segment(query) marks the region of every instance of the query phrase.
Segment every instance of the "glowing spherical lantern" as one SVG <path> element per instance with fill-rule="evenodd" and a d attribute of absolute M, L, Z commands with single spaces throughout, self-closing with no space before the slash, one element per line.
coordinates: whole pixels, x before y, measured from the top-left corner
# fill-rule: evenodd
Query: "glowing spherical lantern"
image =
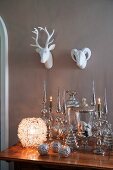
<path fill-rule="evenodd" d="M 39 118 L 34 118 L 34 117 L 32 118 L 26 118 L 22 119 L 22 120 L 19 125 L 18 128 L 18 134 L 17 134 L 20 141 L 23 147 L 36 147 L 46 141 L 47 140 L 46 136 L 47 138 L 47 127 L 43 119 Z"/>

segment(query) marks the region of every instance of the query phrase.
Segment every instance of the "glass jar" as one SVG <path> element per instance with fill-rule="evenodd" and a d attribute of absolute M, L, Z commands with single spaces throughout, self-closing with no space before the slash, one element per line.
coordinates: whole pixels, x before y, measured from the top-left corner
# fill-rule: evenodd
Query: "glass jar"
<path fill-rule="evenodd" d="M 80 141 L 80 148 L 84 150 L 87 150 L 91 149 L 88 145 L 88 140 L 92 135 L 92 113 L 93 113 L 95 108 L 93 106 L 89 106 L 87 103 L 86 98 L 83 98 L 81 103 L 79 107 L 77 108 L 76 109 L 76 113 L 77 129 L 77 136 Z"/>
<path fill-rule="evenodd" d="M 68 123 L 69 127 L 71 127 L 73 131 L 76 130 L 77 125 L 76 114 L 76 110 L 75 112 L 76 109 L 75 108 L 79 107 L 79 102 L 77 98 L 76 99 L 76 94 L 78 93 L 74 92 L 76 91 L 71 90 L 67 91 L 67 95 L 68 93 L 69 97 L 66 102 L 67 109 Z"/>

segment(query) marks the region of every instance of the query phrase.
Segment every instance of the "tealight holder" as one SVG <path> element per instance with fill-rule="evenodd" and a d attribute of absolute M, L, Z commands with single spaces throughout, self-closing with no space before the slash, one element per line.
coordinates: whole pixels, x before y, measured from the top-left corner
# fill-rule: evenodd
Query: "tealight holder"
<path fill-rule="evenodd" d="M 48 155 L 49 149 L 49 145 L 44 143 L 44 144 L 39 145 L 38 147 L 38 151 L 41 156 L 43 156 Z"/>
<path fill-rule="evenodd" d="M 71 149 L 70 148 L 68 145 L 62 145 L 59 150 L 58 152 L 60 157 L 64 157 L 64 158 L 68 157 L 71 153 Z"/>

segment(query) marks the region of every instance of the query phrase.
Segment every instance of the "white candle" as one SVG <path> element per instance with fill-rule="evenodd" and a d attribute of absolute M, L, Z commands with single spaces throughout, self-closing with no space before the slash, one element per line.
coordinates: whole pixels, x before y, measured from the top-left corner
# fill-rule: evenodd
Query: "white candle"
<path fill-rule="evenodd" d="M 95 93 L 94 80 L 93 81 L 93 86 L 92 90 L 93 94 L 93 98 L 92 105 L 94 105 L 95 106 L 96 104 L 96 100 Z"/>
<path fill-rule="evenodd" d="M 63 113 L 67 112 L 66 111 L 66 102 L 65 93 L 65 89 L 63 92 Z"/>
<path fill-rule="evenodd" d="M 98 115 L 100 119 L 101 115 L 101 101 L 99 97 L 98 99 L 97 103 L 98 101 L 98 106 L 97 111 L 98 109 Z"/>
<path fill-rule="evenodd" d="M 107 103 L 106 94 L 106 89 L 105 87 L 105 91 L 104 102 L 104 113 L 108 113 Z"/>
<path fill-rule="evenodd" d="M 44 98 L 43 99 L 46 104 L 47 99 L 46 92 L 46 81 L 44 81 L 44 88 L 43 86 L 44 90 Z"/>
<path fill-rule="evenodd" d="M 52 111 L 52 96 L 50 96 L 49 102 L 50 100 L 49 107 L 50 111 Z"/>
<path fill-rule="evenodd" d="M 58 87 L 58 91 L 57 102 L 57 111 L 58 113 L 61 112 L 61 106 L 60 95 L 60 91 Z"/>

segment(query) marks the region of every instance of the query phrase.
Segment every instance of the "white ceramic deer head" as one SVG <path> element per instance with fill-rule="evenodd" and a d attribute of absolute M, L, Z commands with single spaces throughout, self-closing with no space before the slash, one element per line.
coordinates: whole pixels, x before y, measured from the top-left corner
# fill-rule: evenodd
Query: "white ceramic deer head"
<path fill-rule="evenodd" d="M 71 56 L 72 58 L 76 63 L 79 68 L 84 69 L 86 67 L 88 59 L 89 60 L 91 56 L 91 50 L 88 48 L 83 48 L 82 50 L 72 49 L 71 52 Z"/>
<path fill-rule="evenodd" d="M 37 30 L 37 28 L 34 28 L 34 31 L 32 31 L 35 35 L 36 33 L 36 38 L 33 37 L 33 40 L 34 38 L 36 44 L 33 45 L 33 44 L 30 45 L 36 47 L 36 52 L 38 52 L 41 58 L 41 63 L 44 63 L 46 68 L 49 69 L 53 66 L 53 60 L 52 56 L 51 51 L 52 50 L 55 48 L 55 44 L 50 45 L 54 40 L 53 38 L 50 42 L 50 40 L 52 37 L 54 33 L 54 29 L 50 35 L 46 27 L 44 28 L 40 27 L 39 26 Z M 47 39 L 45 45 L 45 47 L 43 48 L 39 45 L 38 40 L 39 33 L 38 29 L 41 31 L 42 29 L 47 35 Z"/>

